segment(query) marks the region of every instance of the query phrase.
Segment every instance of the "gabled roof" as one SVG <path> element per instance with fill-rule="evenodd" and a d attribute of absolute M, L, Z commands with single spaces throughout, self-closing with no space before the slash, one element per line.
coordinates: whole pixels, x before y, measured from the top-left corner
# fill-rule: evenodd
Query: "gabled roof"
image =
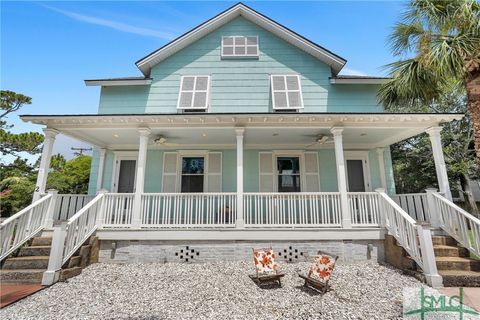
<path fill-rule="evenodd" d="M 287 42 L 297 47 L 320 60 L 330 66 L 334 75 L 338 74 L 345 64 L 346 60 L 330 51 L 311 41 L 282 25 L 256 11 L 242 3 L 238 3 L 177 38 L 155 51 L 136 62 L 137 66 L 147 78 L 150 76 L 150 72 L 153 66 L 203 37 L 213 31 L 239 16 L 241 16 L 263 28 Z"/>

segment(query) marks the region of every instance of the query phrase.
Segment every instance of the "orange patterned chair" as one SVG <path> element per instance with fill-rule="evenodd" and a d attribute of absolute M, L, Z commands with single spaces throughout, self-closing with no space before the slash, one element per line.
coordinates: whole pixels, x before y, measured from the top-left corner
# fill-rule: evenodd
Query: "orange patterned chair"
<path fill-rule="evenodd" d="M 251 278 L 260 285 L 264 283 L 277 282 L 281 287 L 281 278 L 285 275 L 279 271 L 279 265 L 275 261 L 275 256 L 274 252 L 272 248 L 268 248 L 264 249 L 253 249 L 253 253 L 256 273 L 256 275 Z"/>
<path fill-rule="evenodd" d="M 298 274 L 301 278 L 305 280 L 304 286 L 309 287 L 324 294 L 328 290 L 329 286 L 328 283 L 331 276 L 335 267 L 338 256 L 335 256 L 322 251 L 318 251 L 317 255 L 313 257 L 313 263 L 309 267 L 307 271 L 307 275 L 303 275 L 299 271 Z"/>

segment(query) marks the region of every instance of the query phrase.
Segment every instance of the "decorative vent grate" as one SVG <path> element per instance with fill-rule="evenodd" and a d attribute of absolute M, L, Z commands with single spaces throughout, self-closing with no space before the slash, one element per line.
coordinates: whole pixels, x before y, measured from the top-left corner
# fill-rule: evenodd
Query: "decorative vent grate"
<path fill-rule="evenodd" d="M 183 262 L 190 262 L 195 258 L 193 257 L 199 256 L 200 252 L 195 250 L 196 249 L 191 248 L 188 246 L 186 246 L 186 247 L 179 250 L 180 251 L 175 252 L 175 256 L 179 257 L 180 261 Z"/>
<path fill-rule="evenodd" d="M 304 260 L 306 259 L 306 253 L 303 252 L 298 249 L 293 247 L 294 246 L 289 246 L 288 248 L 282 249 L 284 250 L 278 252 L 278 256 L 283 259 L 287 262 L 296 262 L 301 259 Z"/>

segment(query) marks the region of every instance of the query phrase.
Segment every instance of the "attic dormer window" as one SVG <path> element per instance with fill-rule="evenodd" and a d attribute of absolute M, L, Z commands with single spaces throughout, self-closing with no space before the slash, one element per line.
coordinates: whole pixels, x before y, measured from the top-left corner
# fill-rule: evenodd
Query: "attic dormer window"
<path fill-rule="evenodd" d="M 258 58 L 259 54 L 258 37 L 256 36 L 223 36 L 222 39 L 222 58 Z"/>
<path fill-rule="evenodd" d="M 199 76 L 182 76 L 179 95 L 177 108 L 184 111 L 189 112 L 203 111 L 207 110 L 209 102 L 210 84 L 210 76 Z"/>

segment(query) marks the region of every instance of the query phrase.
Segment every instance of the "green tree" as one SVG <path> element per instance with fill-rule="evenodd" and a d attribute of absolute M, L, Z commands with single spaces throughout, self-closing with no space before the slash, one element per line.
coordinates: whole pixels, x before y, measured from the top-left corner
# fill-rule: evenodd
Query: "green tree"
<path fill-rule="evenodd" d="M 72 194 L 82 194 L 87 193 L 90 171 L 91 161 L 91 157 L 86 155 L 79 155 L 73 159 L 67 161 L 59 168 L 50 172 L 47 181 L 47 188 L 55 189 L 59 191 L 59 193 Z M 57 155 L 57 159 L 60 156 L 64 159 L 62 155 Z"/>
<path fill-rule="evenodd" d="M 9 155 L 18 156 L 19 153 L 24 152 L 32 154 L 36 154 L 42 151 L 40 147 L 44 139 L 42 134 L 34 132 L 30 132 L 15 134 L 7 131 L 14 126 L 10 125 L 7 125 L 6 118 L 11 113 L 19 110 L 23 105 L 31 103 L 31 98 L 25 95 L 6 90 L 0 90 L 0 106 L 1 110 L 0 121 L 0 153 L 3 155 Z"/>
<path fill-rule="evenodd" d="M 470 114 L 474 130 L 474 137 L 477 161 L 480 161 L 480 4 L 475 0 L 457 0 L 453 1 L 435 0 L 411 0 L 409 5 L 400 22 L 396 24 L 390 39 L 393 53 L 401 58 L 401 60 L 388 65 L 392 79 L 380 88 L 379 98 L 385 105 L 393 107 L 400 105 L 416 106 L 419 102 L 428 105 L 442 95 L 442 90 L 451 80 L 458 81 L 465 89 Z"/>

